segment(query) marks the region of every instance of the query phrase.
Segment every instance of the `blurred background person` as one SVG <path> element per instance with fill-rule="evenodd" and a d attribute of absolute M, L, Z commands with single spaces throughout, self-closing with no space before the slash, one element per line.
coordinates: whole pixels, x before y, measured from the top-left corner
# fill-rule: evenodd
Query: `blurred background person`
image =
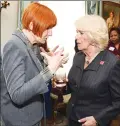
<path fill-rule="evenodd" d="M 111 28 L 109 32 L 109 43 L 107 49 L 114 54 L 119 58 L 120 58 L 120 29 L 118 28 Z"/>
<path fill-rule="evenodd" d="M 115 26 L 115 22 L 114 13 L 112 10 L 109 14 L 109 16 L 106 21 L 108 27 L 108 31 Z"/>
<path fill-rule="evenodd" d="M 95 15 L 85 15 L 87 16 L 80 17 L 75 23 L 77 33 L 76 35 L 78 50 L 79 48 L 80 52 L 76 53 L 73 60 L 73 64 L 69 72 L 68 77 L 68 84 L 71 91 L 71 97 L 68 104 L 67 109 L 67 114 L 69 122 L 69 126 L 99 126 L 97 125 L 104 126 L 109 126 L 110 121 L 117 115 L 120 113 L 120 76 L 119 78 L 120 72 L 118 68 L 118 71 L 116 70 L 119 75 L 114 75 L 112 74 L 116 66 L 118 59 L 115 55 L 109 52 L 106 48 L 108 45 L 108 29 L 105 21 L 102 17 Z"/>

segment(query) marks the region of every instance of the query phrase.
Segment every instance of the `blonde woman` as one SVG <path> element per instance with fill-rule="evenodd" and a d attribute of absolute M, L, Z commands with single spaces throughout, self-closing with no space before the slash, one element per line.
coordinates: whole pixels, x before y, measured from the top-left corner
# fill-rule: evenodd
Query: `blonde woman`
<path fill-rule="evenodd" d="M 117 71 L 117 74 L 113 74 L 114 68 L 116 67 L 116 63 L 118 60 L 113 54 L 106 50 L 106 48 L 108 44 L 108 29 L 105 21 L 102 17 L 95 15 L 88 15 L 81 17 L 75 22 L 76 30 L 76 36 L 77 46 L 79 50 L 79 52 L 75 54 L 72 67 L 71 68 L 69 72 L 68 79 L 68 84 L 70 88 L 71 92 L 71 97 L 68 104 L 67 109 L 67 113 L 69 121 L 69 126 L 95 126 L 99 125 L 101 126 L 105 126 L 109 125 L 109 123 L 116 115 L 120 113 L 120 71 Z"/>

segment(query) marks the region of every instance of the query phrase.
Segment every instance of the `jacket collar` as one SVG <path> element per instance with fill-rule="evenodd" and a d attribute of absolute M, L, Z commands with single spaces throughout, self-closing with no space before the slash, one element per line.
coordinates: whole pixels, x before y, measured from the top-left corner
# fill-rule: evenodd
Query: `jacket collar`
<path fill-rule="evenodd" d="M 17 30 L 11 35 L 14 35 L 18 37 L 18 38 L 22 40 L 22 41 L 26 46 L 29 54 L 32 59 L 36 65 L 39 71 L 40 70 L 41 70 L 42 67 L 43 69 L 42 65 L 39 60 L 35 55 L 31 48 L 32 45 L 29 41 L 26 36 L 25 37 L 22 31 L 18 29 L 19 30 Z"/>
<path fill-rule="evenodd" d="M 83 54 L 80 50 L 80 52 L 76 53 L 75 58 L 76 58 L 75 63 L 76 67 L 82 68 L 80 69 L 83 70 L 84 68 L 85 57 L 84 52 Z"/>
<path fill-rule="evenodd" d="M 22 31 L 23 30 L 18 29 L 11 35 L 14 35 L 18 37 L 18 38 L 22 40 L 22 41 L 25 45 L 30 46 L 30 42 L 27 37 L 26 37 Z"/>
<path fill-rule="evenodd" d="M 106 54 L 107 51 L 105 50 L 106 51 L 102 51 L 94 58 L 96 59 L 92 59 L 94 60 L 88 65 L 88 68 L 87 66 L 85 70 L 88 70 L 97 71 L 100 66 L 105 64 L 106 62 L 104 58 Z M 83 70 L 84 69 L 85 55 L 82 53 L 83 54 L 79 53 L 78 54 L 76 62 L 76 66 L 82 69 Z"/>

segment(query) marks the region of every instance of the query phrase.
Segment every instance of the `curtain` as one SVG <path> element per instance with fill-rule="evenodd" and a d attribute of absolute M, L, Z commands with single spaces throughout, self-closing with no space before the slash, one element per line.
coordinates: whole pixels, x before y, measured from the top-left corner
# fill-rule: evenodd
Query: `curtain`
<path fill-rule="evenodd" d="M 24 1 L 20 0 L 19 2 L 18 11 L 18 17 L 17 28 L 22 29 L 22 25 L 21 21 L 23 12 L 26 7 L 32 2 L 34 1 Z"/>

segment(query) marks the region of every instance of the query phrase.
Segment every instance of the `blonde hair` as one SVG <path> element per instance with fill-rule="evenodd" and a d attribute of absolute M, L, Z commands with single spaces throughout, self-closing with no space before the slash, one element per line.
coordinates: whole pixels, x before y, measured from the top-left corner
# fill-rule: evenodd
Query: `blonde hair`
<path fill-rule="evenodd" d="M 96 43 L 99 47 L 101 51 L 105 49 L 107 47 L 108 43 L 108 29 L 105 21 L 101 16 L 95 15 L 87 15 L 80 17 L 75 23 L 76 29 L 81 31 L 86 32 L 87 35 L 91 38 L 91 42 Z"/>

